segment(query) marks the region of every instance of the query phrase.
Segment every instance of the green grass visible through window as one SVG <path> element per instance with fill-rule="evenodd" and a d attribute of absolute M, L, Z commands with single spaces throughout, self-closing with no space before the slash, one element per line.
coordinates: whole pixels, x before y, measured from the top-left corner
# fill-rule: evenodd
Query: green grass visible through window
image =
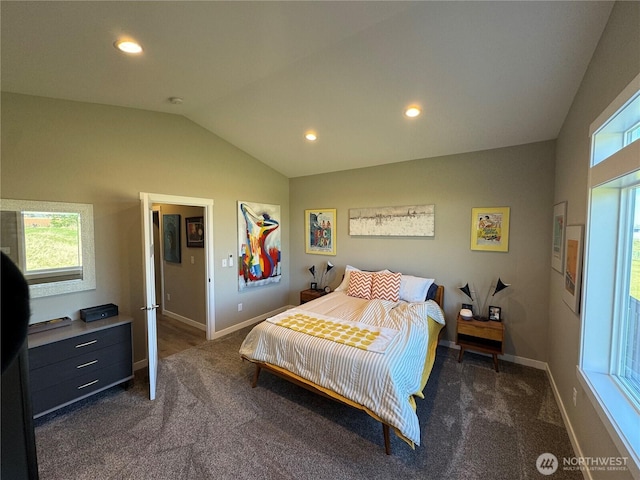
<path fill-rule="evenodd" d="M 80 242 L 78 233 L 79 215 L 49 216 L 49 221 L 36 220 L 32 217 L 25 215 L 24 220 L 25 245 L 26 253 L 26 271 L 72 267 L 81 265 L 80 256 Z"/>

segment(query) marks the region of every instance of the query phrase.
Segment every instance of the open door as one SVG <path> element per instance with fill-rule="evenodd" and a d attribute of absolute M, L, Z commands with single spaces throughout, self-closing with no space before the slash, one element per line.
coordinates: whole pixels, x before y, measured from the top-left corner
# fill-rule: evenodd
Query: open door
<path fill-rule="evenodd" d="M 143 238 L 143 258 L 145 297 L 145 305 L 140 308 L 145 311 L 147 331 L 148 355 L 149 383 L 149 399 L 154 401 L 156 394 L 157 370 L 158 363 L 156 311 L 159 305 L 156 302 L 154 262 L 153 215 L 152 206 L 149 199 L 149 195 L 145 193 L 141 193 L 142 226 Z"/>

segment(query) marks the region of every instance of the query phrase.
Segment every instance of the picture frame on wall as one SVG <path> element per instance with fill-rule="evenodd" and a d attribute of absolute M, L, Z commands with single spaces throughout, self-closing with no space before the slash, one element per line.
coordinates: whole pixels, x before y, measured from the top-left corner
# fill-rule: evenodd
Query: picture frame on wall
<path fill-rule="evenodd" d="M 203 217 L 189 217 L 185 218 L 186 236 L 187 248 L 204 248 L 204 226 Z"/>
<path fill-rule="evenodd" d="M 495 321 L 500 322 L 502 318 L 501 311 L 501 307 L 497 306 L 489 306 L 488 313 L 488 319 L 491 321 Z"/>
<path fill-rule="evenodd" d="M 165 214 L 163 217 L 163 254 L 165 262 L 176 263 L 181 263 L 181 234 L 180 230 L 181 218 L 180 214 Z"/>
<path fill-rule="evenodd" d="M 305 212 L 305 253 L 309 254 L 330 255 L 336 255 L 337 251 L 336 244 L 336 233 L 337 209 L 307 209 Z"/>
<path fill-rule="evenodd" d="M 471 223 L 471 250 L 498 252 L 508 252 L 509 246 L 509 237 L 510 207 L 483 207 L 481 208 L 472 208 Z"/>
<path fill-rule="evenodd" d="M 563 301 L 577 314 L 580 313 L 581 287 L 582 273 L 583 249 L 583 225 L 571 225 L 566 227 L 565 237 L 564 284 L 562 294 Z"/>
<path fill-rule="evenodd" d="M 564 254 L 567 205 L 566 201 L 554 205 L 553 220 L 552 232 L 553 232 L 551 255 L 551 260 L 552 268 L 562 274 L 564 271 Z"/>
<path fill-rule="evenodd" d="M 282 275 L 282 242 L 281 237 L 282 221 L 280 205 L 257 202 L 238 201 L 237 213 L 238 219 L 238 288 L 240 292 L 247 288 L 255 288 L 280 282 Z"/>

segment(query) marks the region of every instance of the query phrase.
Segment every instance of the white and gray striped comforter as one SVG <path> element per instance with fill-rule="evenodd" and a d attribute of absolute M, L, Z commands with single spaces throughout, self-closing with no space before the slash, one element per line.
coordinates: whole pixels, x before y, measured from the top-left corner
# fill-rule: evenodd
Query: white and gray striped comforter
<path fill-rule="evenodd" d="M 433 301 L 414 303 L 367 300 L 348 296 L 343 292 L 333 292 L 296 308 L 333 317 L 396 329 L 398 333 L 384 353 L 371 352 L 312 336 L 266 322 L 259 323 L 247 336 L 240 349 L 240 354 L 249 359 L 273 364 L 341 395 L 369 409 L 415 444 L 420 445 L 420 430 L 417 416 L 409 398 L 420 392 L 421 382 L 426 359 L 429 330 L 427 316 L 444 325 L 444 316 L 439 306 Z"/>

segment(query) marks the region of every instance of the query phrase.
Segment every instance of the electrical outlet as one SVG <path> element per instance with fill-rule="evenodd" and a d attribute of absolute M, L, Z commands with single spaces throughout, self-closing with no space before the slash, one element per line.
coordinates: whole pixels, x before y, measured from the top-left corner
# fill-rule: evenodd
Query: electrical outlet
<path fill-rule="evenodd" d="M 242 303 L 238 303 L 238 312 L 241 312 L 243 309 L 243 305 Z"/>
<path fill-rule="evenodd" d="M 574 386 L 573 388 L 573 402 L 574 408 L 577 404 L 577 390 Z"/>
<path fill-rule="evenodd" d="M 225 258 L 226 259 L 222 259 L 222 267 L 225 268 L 227 267 L 227 259 Z"/>

